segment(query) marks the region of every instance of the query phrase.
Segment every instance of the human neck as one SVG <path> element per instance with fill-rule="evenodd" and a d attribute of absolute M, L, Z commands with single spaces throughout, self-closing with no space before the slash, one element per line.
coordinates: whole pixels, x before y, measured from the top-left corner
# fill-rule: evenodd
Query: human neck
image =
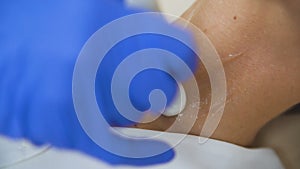
<path fill-rule="evenodd" d="M 245 0 L 241 1 L 219 1 L 213 0 L 207 1 L 205 0 L 200 2 L 202 6 L 197 11 L 191 22 L 201 29 L 213 43 L 222 58 L 227 81 L 227 100 L 225 110 L 222 119 L 219 124 L 212 137 L 213 138 L 245 146 L 250 145 L 256 134 L 265 124 L 283 112 L 290 107 L 300 102 L 300 81 L 299 76 L 300 72 L 299 65 L 300 65 L 299 48 L 294 46 L 299 45 L 300 39 L 298 27 L 293 27 L 291 21 L 283 15 L 278 15 L 285 13 L 275 4 L 263 4 L 267 2 Z M 210 82 L 204 67 L 202 65 L 195 75 L 197 80 L 201 97 L 200 107 L 197 120 L 189 134 L 199 135 L 207 116 L 210 104 Z M 141 128 L 164 131 L 177 119 L 175 118 L 161 117 L 154 122 L 147 124 L 140 124 L 136 126 Z M 190 10 L 185 13 L 183 17 L 187 17 L 194 9 L 197 5 L 196 3 Z M 170 132 L 183 133 L 182 129 L 179 127 Z M 273 22 L 269 22 L 273 20 L 275 15 L 279 18 Z M 230 8 L 226 8 L 229 2 Z"/>

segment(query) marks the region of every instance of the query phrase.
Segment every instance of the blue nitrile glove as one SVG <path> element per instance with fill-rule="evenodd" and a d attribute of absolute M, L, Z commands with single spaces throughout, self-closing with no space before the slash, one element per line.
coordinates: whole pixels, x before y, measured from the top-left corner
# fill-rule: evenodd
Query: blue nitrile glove
<path fill-rule="evenodd" d="M 126 9 L 118 2 L 110 0 L 76 0 L 68 1 L 54 0 L 48 1 L 30 0 L 24 1 L 20 0 L 16 1 L 0 1 L 0 73 L 0 133 L 13 138 L 27 138 L 37 145 L 50 144 L 57 147 L 78 150 L 113 164 L 147 165 L 166 162 L 172 159 L 175 153 L 171 150 L 165 153 L 151 158 L 135 159 L 120 157 L 104 150 L 94 143 L 83 130 L 77 118 L 74 108 L 72 97 L 72 77 L 75 63 L 78 55 L 84 44 L 93 33 L 106 24 L 113 20 L 126 15 L 137 12 Z M 110 124 L 126 126 L 134 123 L 126 119 L 118 113 L 112 101 L 110 92 L 110 84 L 113 72 L 121 60 L 133 52 L 145 48 L 161 48 L 177 54 L 194 71 L 196 67 L 196 57 L 188 48 L 175 40 L 162 36 L 148 34 L 130 38 L 115 46 L 105 57 L 99 68 L 96 80 L 96 93 L 100 109 Z M 130 99 L 136 108 L 143 111 L 148 109 L 148 92 L 157 88 L 164 91 L 168 100 L 168 105 L 172 101 L 177 87 L 175 81 L 168 74 L 155 70 L 148 70 L 137 76 L 130 87 Z M 133 26 L 152 26 L 159 30 L 167 30 L 184 37 L 191 42 L 187 34 L 177 28 L 169 26 L 159 18 L 145 18 L 144 22 Z M 180 67 L 162 59 L 157 61 L 169 68 L 182 80 L 187 78 L 180 71 Z M 163 143 L 153 141 L 151 144 L 167 146 Z M 109 129 L 106 133 L 98 133 L 109 137 Z M 119 31 L 123 31 L 121 26 Z M 100 45 L 105 45 L 105 41 Z M 147 141 L 144 146 L 147 147 Z"/>

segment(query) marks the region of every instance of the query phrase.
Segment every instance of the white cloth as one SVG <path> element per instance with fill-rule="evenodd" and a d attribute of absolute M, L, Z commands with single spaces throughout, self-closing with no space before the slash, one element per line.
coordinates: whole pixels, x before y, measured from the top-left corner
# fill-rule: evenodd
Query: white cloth
<path fill-rule="evenodd" d="M 150 166 L 141 168 L 150 169 L 154 168 L 157 169 L 180 169 L 184 168 L 193 169 L 220 169 L 218 168 L 227 169 L 282 169 L 284 168 L 275 152 L 271 149 L 265 148 L 253 149 L 249 149 L 232 144 L 211 139 L 203 144 L 199 144 L 199 137 L 188 135 L 182 142 L 175 147 L 176 156 L 171 162 L 159 165 Z M 136 167 L 128 166 L 110 166 L 98 160 L 73 151 L 67 151 L 54 149 L 52 148 L 37 156 L 26 161 L 16 164 L 10 166 L 6 169 L 41 169 L 39 168 L 48 169 L 70 169 L 68 168 L 77 169 L 110 169 L 114 168 L 123 169 L 131 169 Z M 123 128 L 122 132 L 128 135 L 141 136 L 152 136 L 160 133 L 161 132 L 147 130 Z M 181 134 L 173 133 L 164 134 L 164 140 L 170 143 L 177 138 L 182 136 Z M 1 152 L 1 147 L 6 145 L 0 145 L 0 154 Z"/>

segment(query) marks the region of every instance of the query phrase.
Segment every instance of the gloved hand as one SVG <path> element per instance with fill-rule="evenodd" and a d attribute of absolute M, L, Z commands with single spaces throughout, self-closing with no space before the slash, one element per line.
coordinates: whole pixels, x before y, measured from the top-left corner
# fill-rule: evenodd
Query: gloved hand
<path fill-rule="evenodd" d="M 121 3 L 110 0 L 82 0 L 62 1 L 58 0 L 46 1 L 31 0 L 7 1 L 0 2 L 0 44 L 1 48 L 0 53 L 0 133 L 15 138 L 27 138 L 37 145 L 50 144 L 57 147 L 78 150 L 113 164 L 146 165 L 167 162 L 175 155 L 172 150 L 154 157 L 141 159 L 134 159 L 118 156 L 104 150 L 91 140 L 81 127 L 74 109 L 72 97 L 72 77 L 75 63 L 78 55 L 84 44 L 92 34 L 104 25 L 115 19 L 138 11 L 125 9 Z M 173 39 L 162 36 L 148 34 L 130 38 L 117 45 L 106 55 L 100 66 L 96 80 L 96 90 L 97 100 L 102 113 L 110 124 L 115 125 L 127 126 L 134 123 L 120 115 L 113 103 L 110 92 L 112 75 L 115 69 L 121 61 L 134 51 L 146 48 L 159 48 L 167 50 L 176 54 L 194 71 L 197 65 L 195 56 L 192 51 L 182 44 Z M 149 109 L 148 95 L 150 91 L 157 88 L 164 90 L 169 105 L 178 89 L 174 79 L 167 74 L 156 70 L 148 70 L 137 76 L 130 87 L 130 99 L 136 108 L 142 111 Z M 145 23 L 139 23 L 134 26 L 154 26 L 158 30 L 167 30 L 180 35 L 191 41 L 188 34 L 177 28 L 169 26 L 160 18 L 156 20 L 148 20 L 152 18 L 145 18 Z M 157 61 L 171 68 L 175 75 L 182 79 L 189 78 L 180 73 L 180 68 L 170 62 L 166 62 L 162 59 Z M 153 141 L 152 144 L 167 146 L 163 143 Z M 110 133 L 98 133 L 106 136 Z"/>

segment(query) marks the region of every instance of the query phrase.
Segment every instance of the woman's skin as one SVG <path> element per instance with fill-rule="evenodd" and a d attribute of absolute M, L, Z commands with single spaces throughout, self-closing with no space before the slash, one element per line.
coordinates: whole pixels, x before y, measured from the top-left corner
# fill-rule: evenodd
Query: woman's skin
<path fill-rule="evenodd" d="M 183 18 L 190 19 L 192 23 L 202 30 L 213 43 L 221 58 L 224 66 L 227 82 L 227 98 L 225 110 L 221 121 L 211 138 L 225 141 L 244 146 L 250 146 L 257 133 L 264 125 L 292 106 L 300 102 L 300 1 L 294 0 L 271 0 L 267 1 L 257 0 L 202 0 L 196 2 L 183 16 Z M 196 76 L 201 96 L 201 102 L 197 120 L 189 134 L 196 135 L 200 135 L 202 127 L 206 119 L 210 104 L 210 83 L 204 66 L 200 66 L 196 74 Z M 135 125 L 139 128 L 164 131 L 176 120 L 176 117 L 161 117 L 151 123 Z M 171 132 L 181 133 L 185 132 L 179 127 L 172 130 Z M 194 13 L 192 18 L 189 17 Z"/>

